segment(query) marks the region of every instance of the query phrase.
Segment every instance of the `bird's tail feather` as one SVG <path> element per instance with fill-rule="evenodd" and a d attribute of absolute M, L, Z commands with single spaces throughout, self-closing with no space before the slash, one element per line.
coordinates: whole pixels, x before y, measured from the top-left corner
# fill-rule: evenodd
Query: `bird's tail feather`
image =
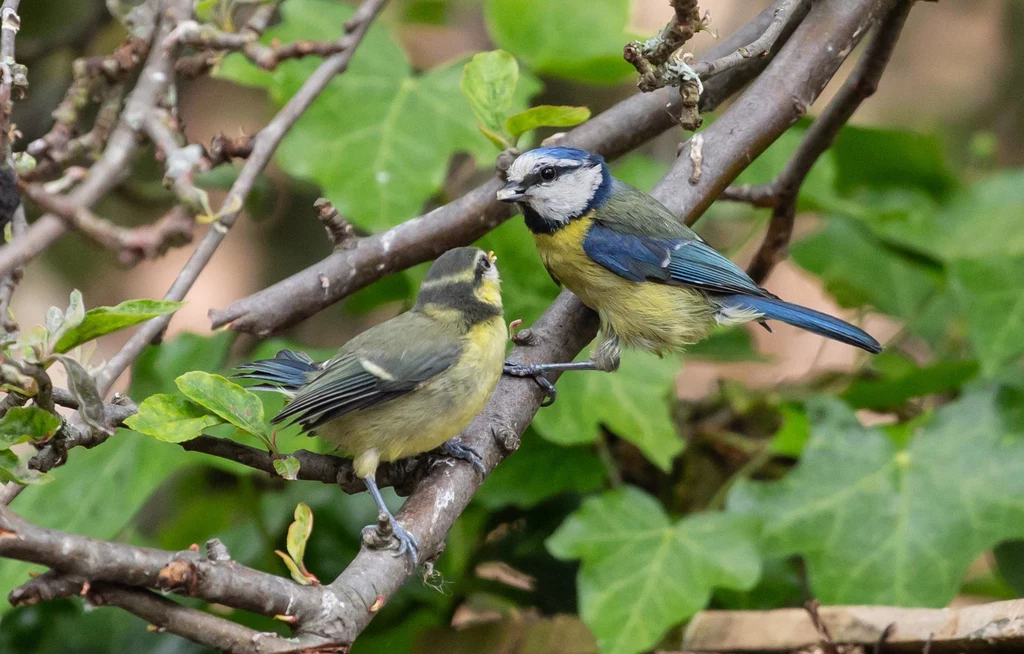
<path fill-rule="evenodd" d="M 763 315 L 767 319 L 774 319 L 828 338 L 835 340 L 875 353 L 881 352 L 882 348 L 878 341 L 860 328 L 832 316 L 804 307 L 786 302 L 777 298 L 741 295 L 730 295 L 722 298 L 723 306 L 736 309 L 753 310 Z"/>
<path fill-rule="evenodd" d="M 236 367 L 237 372 L 233 378 L 252 379 L 268 383 L 250 387 L 250 390 L 273 390 L 283 392 L 293 391 L 304 385 L 308 381 L 310 374 L 319 370 L 319 366 L 303 353 L 299 353 L 285 349 L 278 352 L 274 358 L 245 363 Z"/>

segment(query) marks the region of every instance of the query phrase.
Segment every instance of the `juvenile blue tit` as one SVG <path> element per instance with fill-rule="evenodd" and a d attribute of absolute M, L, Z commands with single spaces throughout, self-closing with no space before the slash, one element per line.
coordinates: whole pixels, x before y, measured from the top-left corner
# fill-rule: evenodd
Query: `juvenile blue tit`
<path fill-rule="evenodd" d="M 599 314 L 602 334 L 589 362 L 555 364 L 509 365 L 508 374 L 537 377 L 543 385 L 543 372 L 559 370 L 615 370 L 619 365 L 620 344 L 662 354 L 704 339 L 716 324 L 732 325 L 754 321 L 777 320 L 876 353 L 882 351 L 878 341 L 862 330 L 834 317 L 784 301 L 755 284 L 747 274 L 679 221 L 656 199 L 613 177 L 602 157 L 576 148 L 544 147 L 521 154 L 508 169 L 507 184 L 496 193 L 499 200 L 518 204 L 549 274 Z"/>
<path fill-rule="evenodd" d="M 493 255 L 469 246 L 446 251 L 428 270 L 413 309 L 365 331 L 345 344 L 332 359 L 318 364 L 304 354 L 283 350 L 271 359 L 243 364 L 237 377 L 267 382 L 256 389 L 283 391 L 291 400 L 271 422 L 276 423 L 296 422 L 353 458 L 355 473 L 364 480 L 380 511 L 386 512 L 398 542 L 397 555 L 407 551 L 415 566 L 418 560 L 417 542 L 395 519 L 385 505 L 374 478 L 379 463 L 398 460 L 442 447 L 447 455 L 468 460 L 482 470 L 481 458 L 470 448 L 449 440 L 463 430 L 485 405 L 501 375 L 508 336 L 503 318 L 499 276 Z"/>

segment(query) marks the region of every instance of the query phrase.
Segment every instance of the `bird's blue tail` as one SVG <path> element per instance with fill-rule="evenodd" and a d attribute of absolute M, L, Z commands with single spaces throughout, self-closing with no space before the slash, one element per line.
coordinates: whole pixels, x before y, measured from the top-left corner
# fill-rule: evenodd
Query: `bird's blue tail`
<path fill-rule="evenodd" d="M 722 305 L 743 309 L 750 309 L 762 314 L 764 318 L 777 320 L 828 338 L 835 340 L 875 353 L 881 352 L 882 348 L 878 341 L 860 328 L 832 316 L 804 307 L 786 302 L 777 298 L 742 295 L 737 294 L 721 297 Z"/>
<path fill-rule="evenodd" d="M 285 349 L 278 352 L 274 358 L 241 364 L 236 367 L 237 373 L 234 378 L 252 379 L 268 383 L 248 388 L 258 390 L 293 391 L 304 385 L 308 380 L 311 373 L 319 370 L 319 366 L 303 353 L 298 353 Z"/>

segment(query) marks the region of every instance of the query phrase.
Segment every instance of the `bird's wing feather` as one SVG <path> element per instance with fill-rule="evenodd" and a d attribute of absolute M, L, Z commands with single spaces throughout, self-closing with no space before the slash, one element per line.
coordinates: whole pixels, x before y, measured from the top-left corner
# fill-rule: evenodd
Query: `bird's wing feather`
<path fill-rule="evenodd" d="M 372 407 L 409 393 L 448 368 L 458 360 L 462 347 L 457 338 L 430 328 L 432 319 L 416 312 L 409 312 L 368 330 L 352 340 L 333 358 L 323 365 L 323 371 L 299 391 L 291 402 L 274 418 L 272 422 L 297 421 L 309 430 L 356 410 Z"/>
<path fill-rule="evenodd" d="M 594 212 L 593 223 L 583 242 L 584 251 L 593 261 L 629 281 L 649 281 L 690 286 L 711 293 L 737 293 L 764 296 L 770 295 L 754 283 L 745 272 L 702 240 L 698 235 L 675 219 L 671 212 L 652 197 L 622 183 L 618 183 L 609 201 Z"/>

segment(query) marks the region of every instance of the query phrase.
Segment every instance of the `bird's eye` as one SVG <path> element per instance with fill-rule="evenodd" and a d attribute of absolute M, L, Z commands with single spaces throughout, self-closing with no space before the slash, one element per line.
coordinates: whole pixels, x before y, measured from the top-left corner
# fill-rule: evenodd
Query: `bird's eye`
<path fill-rule="evenodd" d="M 484 256 L 479 259 L 478 265 L 482 270 L 486 270 L 490 268 L 492 264 L 487 256 Z"/>
<path fill-rule="evenodd" d="M 553 180 L 556 176 L 556 172 L 554 168 L 550 166 L 541 169 L 540 174 L 541 179 L 545 181 L 549 181 Z"/>

